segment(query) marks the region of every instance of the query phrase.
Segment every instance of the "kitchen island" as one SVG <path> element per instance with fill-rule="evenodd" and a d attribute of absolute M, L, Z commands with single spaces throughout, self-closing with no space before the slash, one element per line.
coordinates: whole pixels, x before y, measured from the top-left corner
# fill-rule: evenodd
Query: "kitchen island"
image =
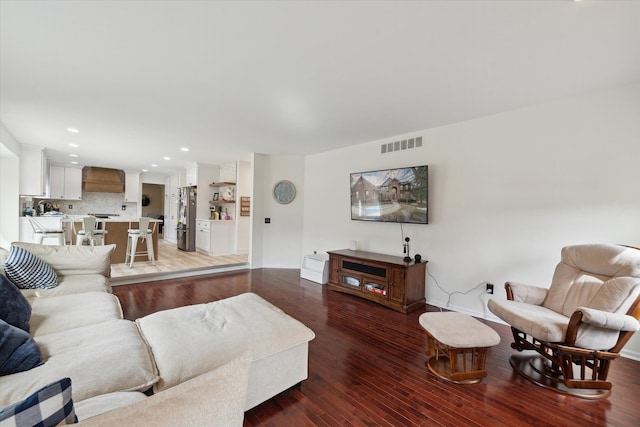
<path fill-rule="evenodd" d="M 128 229 L 131 228 L 135 229 L 139 227 L 139 218 L 134 219 L 114 217 L 108 218 L 97 218 L 101 228 L 106 229 L 105 244 L 115 244 L 116 248 L 111 255 L 111 264 L 125 263 L 128 234 Z M 66 230 L 67 225 L 74 228 L 69 228 L 72 232 L 72 237 L 71 242 L 75 245 L 76 234 L 72 229 L 78 230 L 82 229 L 82 218 L 85 216 L 69 216 L 62 219 L 62 223 Z M 163 220 L 151 219 L 149 227 L 153 229 L 152 240 L 155 260 L 159 260 L 158 245 L 158 235 L 159 223 Z M 136 255 L 135 261 L 148 261 L 148 257 L 145 253 L 144 255 Z M 138 252 L 142 251 L 146 251 L 146 245 L 142 244 L 138 244 Z"/>

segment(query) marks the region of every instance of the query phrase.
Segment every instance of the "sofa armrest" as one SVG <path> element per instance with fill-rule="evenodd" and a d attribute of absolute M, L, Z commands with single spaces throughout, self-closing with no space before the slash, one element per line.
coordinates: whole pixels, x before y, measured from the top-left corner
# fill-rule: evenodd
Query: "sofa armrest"
<path fill-rule="evenodd" d="M 548 291 L 547 289 L 525 284 L 510 281 L 505 283 L 505 288 L 507 292 L 507 299 L 534 305 L 541 305 L 546 297 Z"/>
<path fill-rule="evenodd" d="M 86 426 L 103 427 L 137 425 L 136 420 L 145 420 L 139 424 L 158 426 L 174 426 L 178 425 L 191 426 L 242 426 L 252 358 L 251 353 L 245 353 L 220 367 L 191 379 L 132 404 L 114 409 L 86 419 L 81 419 L 79 424 Z"/>
<path fill-rule="evenodd" d="M 580 322 L 606 329 L 609 329 L 619 331 L 636 331 L 640 329 L 640 322 L 632 316 L 618 313 L 613 313 L 591 308 L 583 307 L 578 307 L 572 316 L 572 320 L 574 316 L 580 316 Z"/>

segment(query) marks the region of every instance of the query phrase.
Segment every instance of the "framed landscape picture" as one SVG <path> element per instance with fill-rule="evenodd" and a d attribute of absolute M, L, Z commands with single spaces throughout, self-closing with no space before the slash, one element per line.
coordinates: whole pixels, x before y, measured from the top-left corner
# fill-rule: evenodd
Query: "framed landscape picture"
<path fill-rule="evenodd" d="M 428 165 L 354 173 L 350 173 L 351 204 L 351 220 L 428 224 Z"/>

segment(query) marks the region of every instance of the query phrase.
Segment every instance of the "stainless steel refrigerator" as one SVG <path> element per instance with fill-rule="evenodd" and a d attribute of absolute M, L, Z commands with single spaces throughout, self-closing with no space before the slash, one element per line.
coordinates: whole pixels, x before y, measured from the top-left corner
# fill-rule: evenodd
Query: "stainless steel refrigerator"
<path fill-rule="evenodd" d="M 189 187 L 180 187 L 179 192 L 178 219 L 177 232 L 177 245 L 178 249 L 189 252 L 196 250 L 195 243 L 196 223 L 197 191 L 197 187 L 191 186 Z"/>

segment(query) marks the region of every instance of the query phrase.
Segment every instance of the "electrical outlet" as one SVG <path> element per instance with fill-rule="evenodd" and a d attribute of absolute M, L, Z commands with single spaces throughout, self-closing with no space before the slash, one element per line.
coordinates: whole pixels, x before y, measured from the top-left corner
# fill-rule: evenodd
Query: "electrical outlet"
<path fill-rule="evenodd" d="M 68 209 L 73 209 L 73 205 L 71 204 L 69 204 L 68 207 Z"/>
<path fill-rule="evenodd" d="M 490 294 L 493 294 L 494 292 L 494 285 L 490 283 L 487 283 L 486 286 L 486 292 Z"/>
<path fill-rule="evenodd" d="M 272 221 L 271 220 L 270 218 L 265 218 L 265 223 L 268 224 Z"/>
<path fill-rule="evenodd" d="M 124 212 L 126 209 L 126 205 L 122 205 L 121 208 Z"/>

